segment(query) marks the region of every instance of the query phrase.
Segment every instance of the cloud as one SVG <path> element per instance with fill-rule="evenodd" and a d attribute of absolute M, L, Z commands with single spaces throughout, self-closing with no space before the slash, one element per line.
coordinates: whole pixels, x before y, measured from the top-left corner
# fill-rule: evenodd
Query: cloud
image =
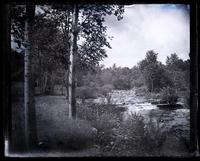
<path fill-rule="evenodd" d="M 185 60 L 189 58 L 190 45 L 189 16 L 188 12 L 182 7 L 178 6 L 153 4 L 149 5 L 138 5 L 125 6 L 125 10 L 124 17 L 121 21 L 117 21 L 115 16 L 110 16 L 106 17 L 105 25 L 108 27 L 107 32 L 109 36 L 114 36 L 114 39 L 110 42 L 112 49 L 106 49 L 108 56 L 101 64 L 103 64 L 107 67 L 112 66 L 115 62 L 117 66 L 125 66 L 132 67 L 138 63 L 141 60 L 145 58 L 145 55 L 148 50 L 153 50 L 158 53 L 158 60 L 165 64 L 166 57 L 173 53 L 177 53 L 179 57 Z"/>

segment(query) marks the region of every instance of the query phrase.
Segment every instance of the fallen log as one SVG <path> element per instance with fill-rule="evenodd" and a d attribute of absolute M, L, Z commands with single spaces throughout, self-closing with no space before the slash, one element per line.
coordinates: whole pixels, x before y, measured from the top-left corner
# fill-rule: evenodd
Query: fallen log
<path fill-rule="evenodd" d="M 173 109 L 182 108 L 184 107 L 180 104 L 157 104 L 157 107 L 165 109 Z"/>

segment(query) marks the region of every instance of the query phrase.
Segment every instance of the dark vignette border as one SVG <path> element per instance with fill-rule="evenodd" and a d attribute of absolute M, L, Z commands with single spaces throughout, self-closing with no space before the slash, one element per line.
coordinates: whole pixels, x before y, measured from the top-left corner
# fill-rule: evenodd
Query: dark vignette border
<path fill-rule="evenodd" d="M 1 31 L 1 37 L 0 41 L 2 53 L 1 64 L 2 74 L 3 76 L 1 81 L 1 85 L 3 89 L 2 105 L 1 112 L 3 121 L 1 133 L 2 135 L 1 139 L 2 147 L 0 151 L 4 158 L 4 139 L 8 139 L 10 144 L 12 143 L 11 136 L 11 96 L 10 92 L 11 90 L 10 67 L 10 22 L 8 10 L 9 10 L 9 4 L 14 4 L 12 3 L 20 4 L 33 3 L 37 4 L 66 3 L 94 3 L 103 4 L 107 3 L 114 4 L 112 3 L 119 4 L 138 4 L 163 3 L 161 4 L 167 3 L 171 3 L 190 4 L 190 59 L 191 63 L 190 68 L 190 107 L 191 105 L 190 114 L 190 151 L 196 153 L 197 149 L 200 154 L 199 145 L 200 147 L 199 136 L 199 125 L 200 117 L 199 119 L 198 98 L 198 50 L 199 48 L 198 43 L 199 37 L 198 28 L 199 24 L 198 20 L 199 14 L 199 4 L 198 0 L 161 0 L 163 1 L 155 0 L 141 0 L 143 1 L 135 0 L 130 0 L 126 1 L 114 0 L 71 0 L 30 0 L 26 1 L 22 0 L 18 1 L 7 1 L 3 0 L 1 7 L 1 23 L 0 27 Z"/>

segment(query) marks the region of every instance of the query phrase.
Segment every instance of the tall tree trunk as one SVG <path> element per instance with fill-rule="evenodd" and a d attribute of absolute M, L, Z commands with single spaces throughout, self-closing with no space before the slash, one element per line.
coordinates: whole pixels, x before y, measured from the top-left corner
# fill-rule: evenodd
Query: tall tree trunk
<path fill-rule="evenodd" d="M 25 23 L 25 37 L 24 35 L 26 46 L 24 60 L 24 96 L 25 116 L 25 138 L 26 142 L 27 150 L 35 148 L 35 147 L 37 143 L 37 135 L 36 120 L 36 116 L 34 94 L 34 83 L 32 67 L 31 63 L 30 44 L 30 34 L 31 24 L 34 18 L 35 8 L 35 6 L 33 5 L 27 5 L 26 8 L 26 13 L 27 17 Z"/>
<path fill-rule="evenodd" d="M 78 20 L 78 13 L 79 13 L 77 5 L 74 5 L 72 16 L 72 30 L 70 44 L 70 60 L 69 67 L 68 84 L 68 96 L 69 114 L 69 118 L 76 118 L 76 108 L 75 91 L 75 67 L 77 51 L 77 38 L 78 34 L 77 30 Z"/>

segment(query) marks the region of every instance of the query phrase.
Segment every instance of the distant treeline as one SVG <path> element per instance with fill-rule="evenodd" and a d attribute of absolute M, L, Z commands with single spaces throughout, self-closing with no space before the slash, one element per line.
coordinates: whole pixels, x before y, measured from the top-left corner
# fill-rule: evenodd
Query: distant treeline
<path fill-rule="evenodd" d="M 163 64 L 157 60 L 158 53 L 156 53 L 152 50 L 147 51 L 145 59 L 141 61 L 136 65 L 131 68 L 125 67 L 118 67 L 114 64 L 111 68 L 106 68 L 103 66 L 94 66 L 92 70 L 79 70 L 77 73 L 77 78 L 76 82 L 77 88 L 77 96 L 84 95 L 85 97 L 94 98 L 101 94 L 106 95 L 107 92 L 113 89 L 120 90 L 127 90 L 136 87 L 142 91 L 140 92 L 150 92 L 159 93 L 163 88 L 168 87 L 173 88 L 177 92 L 188 91 L 190 82 L 190 60 L 185 60 L 180 59 L 176 53 L 172 54 L 166 58 L 166 65 Z M 67 74 L 63 68 L 56 65 L 48 62 L 48 58 L 44 58 L 35 62 L 35 68 L 34 72 L 35 78 L 35 86 L 40 89 L 40 94 L 53 94 L 54 87 L 59 85 L 63 87 L 67 87 Z M 18 54 L 13 52 L 12 59 L 12 77 L 14 81 L 23 81 L 23 55 Z"/>
<path fill-rule="evenodd" d="M 141 87 L 145 88 L 148 92 L 158 92 L 164 87 L 170 86 L 178 91 L 184 91 L 189 88 L 190 70 L 190 60 L 185 61 L 179 58 L 177 54 L 172 54 L 166 58 L 166 66 L 157 60 L 157 56 L 158 54 L 151 50 L 146 53 L 146 58 L 138 63 L 137 65 L 132 68 L 124 67 L 118 67 L 114 64 L 112 67 L 108 68 L 101 67 L 97 68 L 94 73 L 88 72 L 84 74 L 79 75 L 79 79 L 77 81 L 77 86 L 79 87 L 83 86 L 94 87 L 108 87 L 119 90 L 127 90 L 136 87 Z"/>

